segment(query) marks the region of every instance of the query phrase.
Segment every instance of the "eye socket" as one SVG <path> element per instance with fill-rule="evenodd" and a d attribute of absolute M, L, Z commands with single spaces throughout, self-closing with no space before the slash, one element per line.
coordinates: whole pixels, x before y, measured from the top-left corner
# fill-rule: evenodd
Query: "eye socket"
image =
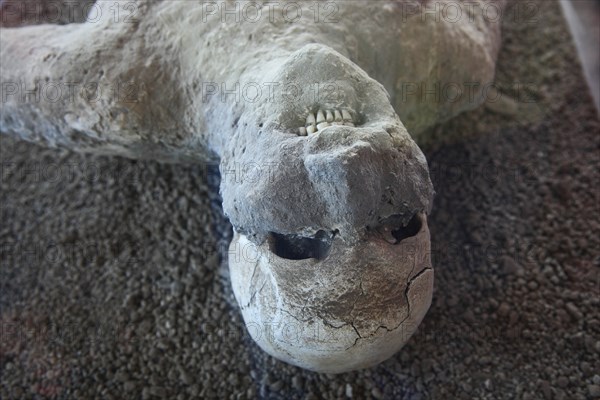
<path fill-rule="evenodd" d="M 290 234 L 288 235 L 271 232 L 267 238 L 271 252 L 284 259 L 299 260 L 314 258 L 320 260 L 324 259 L 329 254 L 335 233 L 331 233 L 321 230 L 316 233 L 314 237 L 305 237 L 298 235 Z"/>
<path fill-rule="evenodd" d="M 420 231 L 423 224 L 420 215 L 416 212 L 407 223 L 403 224 L 404 216 L 399 214 L 388 217 L 380 222 L 374 229 L 375 231 L 391 244 L 398 244 L 403 240 L 417 235 Z"/>
<path fill-rule="evenodd" d="M 399 227 L 398 229 L 392 229 L 391 232 L 392 236 L 396 239 L 398 243 L 404 239 L 417 235 L 421 229 L 422 225 L 421 219 L 418 214 L 414 214 L 406 226 Z"/>

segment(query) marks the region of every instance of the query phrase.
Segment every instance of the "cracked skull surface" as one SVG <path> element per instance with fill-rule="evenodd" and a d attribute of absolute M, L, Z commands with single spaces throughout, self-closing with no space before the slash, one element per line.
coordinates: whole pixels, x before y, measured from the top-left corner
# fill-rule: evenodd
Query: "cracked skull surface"
<path fill-rule="evenodd" d="M 284 361 L 316 371 L 335 373 L 372 366 L 392 356 L 408 341 L 431 304 L 433 283 L 427 215 L 434 197 L 426 160 L 413 139 L 420 140 L 427 128 L 481 104 L 484 84 L 492 81 L 499 42 L 499 24 L 472 6 L 491 2 L 470 2 L 462 18 L 424 18 L 419 7 L 444 10 L 449 3 L 461 6 L 463 2 L 406 0 L 387 2 L 335 1 L 335 21 L 304 17 L 287 21 L 287 3 L 239 2 L 240 11 L 249 5 L 264 13 L 250 19 L 229 17 L 219 11 L 226 3 L 160 2 L 98 2 L 94 19 L 61 25 L 22 26 L 7 18 L 13 28 L 3 28 L 0 37 L 0 74 L 2 81 L 1 132 L 53 146 L 62 145 L 81 151 L 157 159 L 166 162 L 208 162 L 220 159 L 222 206 L 235 231 L 229 254 L 230 274 L 234 293 L 250 335 L 265 351 Z M 129 10 L 136 5 L 130 21 L 115 19 L 113 6 Z M 53 90 L 62 86 L 68 89 L 60 96 Z M 500 11 L 505 2 L 492 2 Z M 435 87 L 443 96 L 430 96 Z"/>

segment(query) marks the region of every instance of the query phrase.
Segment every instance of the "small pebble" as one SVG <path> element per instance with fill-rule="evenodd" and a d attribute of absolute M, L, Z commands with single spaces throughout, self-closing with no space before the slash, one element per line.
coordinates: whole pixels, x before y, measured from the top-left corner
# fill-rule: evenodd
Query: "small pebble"
<path fill-rule="evenodd" d="M 161 397 L 162 398 L 166 397 L 166 392 L 165 388 L 161 387 L 154 386 L 152 387 L 151 387 L 149 393 L 153 396 Z"/>
<path fill-rule="evenodd" d="M 557 385 L 561 388 L 565 388 L 568 386 L 569 382 L 568 378 L 564 376 L 560 376 L 557 380 Z"/>
<path fill-rule="evenodd" d="M 345 389 L 345 393 L 348 398 L 352 398 L 353 396 L 353 389 L 351 384 L 347 383 Z"/>
<path fill-rule="evenodd" d="M 303 387 L 303 380 L 301 376 L 297 375 L 295 375 L 292 379 L 292 385 L 294 389 L 301 390 Z"/>
<path fill-rule="evenodd" d="M 550 385 L 548 381 L 542 380 L 544 381 L 540 381 L 539 386 L 541 392 L 546 400 L 551 400 L 552 398 L 552 390 Z"/>
<path fill-rule="evenodd" d="M 570 302 L 566 304 L 566 309 L 567 311 L 571 316 L 574 320 L 579 320 L 583 318 L 583 314 L 582 314 L 574 303 Z"/>
<path fill-rule="evenodd" d="M 533 291 L 537 290 L 539 286 L 539 284 L 535 281 L 529 281 L 527 285 L 530 290 Z"/>
<path fill-rule="evenodd" d="M 592 385 L 588 385 L 587 389 L 588 389 L 589 396 L 591 396 L 593 400 L 599 397 L 600 397 L 600 385 L 596 385 L 594 384 Z"/>
<path fill-rule="evenodd" d="M 375 399 L 382 399 L 383 397 L 383 393 L 377 388 L 373 388 L 371 391 L 371 393 Z"/>
<path fill-rule="evenodd" d="M 279 392 L 283 387 L 284 386 L 284 382 L 280 380 L 278 381 L 277 381 L 271 385 L 270 384 L 270 389 L 275 392 Z"/>
<path fill-rule="evenodd" d="M 502 302 L 499 307 L 498 310 L 498 315 L 502 316 L 503 317 L 507 316 L 510 311 L 510 307 L 506 302 Z"/>

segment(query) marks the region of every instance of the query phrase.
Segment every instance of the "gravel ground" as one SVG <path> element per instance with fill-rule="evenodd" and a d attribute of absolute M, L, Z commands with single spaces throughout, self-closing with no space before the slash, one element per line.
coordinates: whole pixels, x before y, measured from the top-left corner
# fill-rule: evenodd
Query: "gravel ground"
<path fill-rule="evenodd" d="M 114 158 L 84 156 L 1 138 L 0 312 L 1 399 L 50 398 L 91 398 L 114 399 L 254 398 L 497 399 L 600 399 L 600 159 L 600 124 L 556 1 L 538 1 L 535 21 L 505 17 L 504 38 L 497 77 L 502 97 L 431 131 L 432 141 L 422 144 L 430 164 L 437 195 L 430 225 L 436 274 L 434 302 L 420 329 L 403 350 L 377 368 L 340 375 L 321 375 L 283 364 L 262 353 L 245 332 L 224 265 L 225 246 L 232 232 L 219 206 L 217 173 L 213 167 L 165 165 Z"/>

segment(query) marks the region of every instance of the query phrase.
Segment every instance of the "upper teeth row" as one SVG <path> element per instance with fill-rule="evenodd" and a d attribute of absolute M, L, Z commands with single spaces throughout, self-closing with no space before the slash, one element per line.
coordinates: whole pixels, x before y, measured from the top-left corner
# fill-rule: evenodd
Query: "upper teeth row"
<path fill-rule="evenodd" d="M 334 109 L 336 110 L 318 110 L 317 114 L 310 112 L 306 119 L 306 127 L 299 127 L 299 136 L 305 136 L 308 134 L 312 134 L 329 126 L 334 125 L 338 125 L 355 126 L 350 112 L 344 109 L 340 110 Z"/>

